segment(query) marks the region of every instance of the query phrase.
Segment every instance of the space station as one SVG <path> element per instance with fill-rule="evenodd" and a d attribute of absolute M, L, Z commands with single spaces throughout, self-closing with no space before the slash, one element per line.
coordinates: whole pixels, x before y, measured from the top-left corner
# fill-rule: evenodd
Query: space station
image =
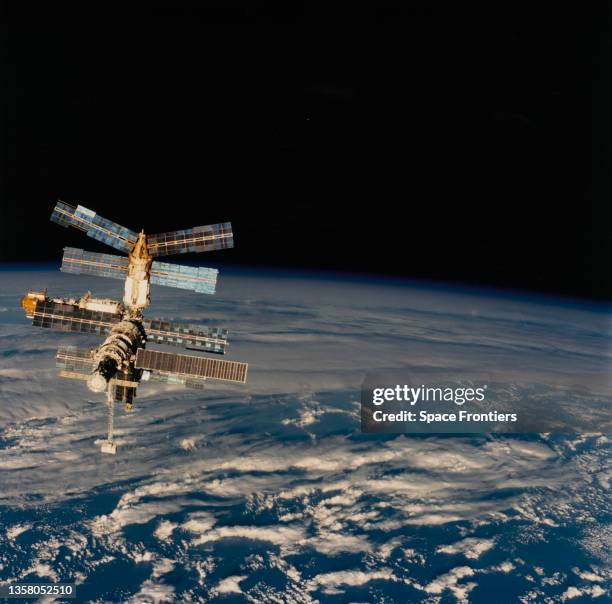
<path fill-rule="evenodd" d="M 81 348 L 73 346 L 59 346 L 56 361 L 60 377 L 85 381 L 91 392 L 105 393 L 108 406 L 108 435 L 101 445 L 101 452 L 115 454 L 118 446 L 113 439 L 114 407 L 116 402 L 123 402 L 126 411 L 131 411 L 138 387 L 141 382 L 150 380 L 182 385 L 189 388 L 202 389 L 209 379 L 242 384 L 246 382 L 248 364 L 199 355 L 160 351 L 145 348 L 148 343 L 219 355 L 226 354 L 228 330 L 219 328 L 187 324 L 156 318 L 145 318 L 143 313 L 150 303 L 150 285 L 155 284 L 209 295 L 215 293 L 218 271 L 214 269 L 161 262 L 153 259 L 162 256 L 233 248 L 233 234 L 230 222 L 152 235 L 137 233 L 102 217 L 91 210 L 59 201 L 52 212 L 51 221 L 65 227 L 74 227 L 122 252 L 128 256 L 90 252 L 72 247 L 65 247 L 60 271 L 71 274 L 94 276 L 125 280 L 123 301 L 92 297 L 89 292 L 78 298 L 52 298 L 45 291 L 29 290 L 22 300 L 23 310 L 34 326 L 68 332 L 107 336 L 97 348 Z"/>

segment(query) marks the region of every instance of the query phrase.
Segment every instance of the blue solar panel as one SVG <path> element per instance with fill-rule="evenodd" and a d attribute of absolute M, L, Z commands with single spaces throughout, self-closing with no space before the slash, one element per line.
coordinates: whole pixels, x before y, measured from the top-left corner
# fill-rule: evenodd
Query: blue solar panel
<path fill-rule="evenodd" d="M 104 218 L 92 211 L 82 206 L 75 207 L 60 201 L 58 201 L 53 211 L 50 220 L 65 227 L 72 226 L 84 231 L 89 236 L 119 250 L 129 253 L 138 239 L 137 233 Z"/>
<path fill-rule="evenodd" d="M 228 333 L 227 329 L 177 323 L 173 321 L 161 319 L 146 319 L 143 323 L 147 336 L 147 341 L 154 344 L 162 344 L 181 347 L 219 354 L 224 354 L 227 344 Z"/>
<path fill-rule="evenodd" d="M 174 374 L 163 374 L 155 372 L 150 372 L 150 379 L 153 381 L 163 382 L 171 384 L 181 385 L 187 388 L 202 390 L 206 388 L 207 382 L 206 378 L 204 378 L 180 377 Z"/>
<path fill-rule="evenodd" d="M 35 307 L 32 322 L 34 326 L 71 332 L 104 334 L 109 332 L 113 325 L 119 322 L 121 318 L 119 314 L 92 310 L 81 308 L 75 304 L 59 302 L 48 300 L 38 300 Z"/>
<path fill-rule="evenodd" d="M 50 220 L 64 227 L 73 226 L 83 229 L 74 218 L 75 216 L 76 208 L 68 204 L 58 201 L 51 215 Z"/>
<path fill-rule="evenodd" d="M 56 367 L 66 370 L 88 375 L 91 374 L 95 366 L 95 363 L 92 356 L 92 351 L 89 349 L 80 348 L 73 346 L 59 346 L 56 358 Z"/>
<path fill-rule="evenodd" d="M 92 275 L 124 280 L 127 274 L 128 261 L 127 257 L 89 252 L 77 248 L 65 247 L 64 254 L 60 271 L 72 274 Z"/>
<path fill-rule="evenodd" d="M 214 269 L 199 267 L 194 267 L 154 261 L 151 267 L 151 283 L 154 284 L 190 290 L 199 293 L 214 294 L 215 292 L 218 270 Z"/>
<path fill-rule="evenodd" d="M 193 252 L 199 252 L 224 249 L 233 247 L 233 236 L 231 223 L 228 222 L 165 233 L 151 235 L 146 238 L 149 252 L 152 256 L 169 255 Z"/>

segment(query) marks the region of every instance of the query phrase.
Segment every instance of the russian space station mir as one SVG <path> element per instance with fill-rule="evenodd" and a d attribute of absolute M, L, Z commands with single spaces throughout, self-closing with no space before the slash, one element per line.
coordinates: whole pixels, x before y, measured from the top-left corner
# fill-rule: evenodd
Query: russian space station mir
<path fill-rule="evenodd" d="M 214 294 L 218 270 L 192 267 L 156 261 L 154 257 L 193 252 L 233 248 L 233 236 L 230 222 L 153 235 L 139 234 L 101 217 L 94 212 L 81 206 L 74 207 L 59 201 L 53 211 L 50 220 L 65 227 L 72 226 L 84 231 L 87 235 L 126 253 L 128 257 L 90 252 L 75 248 L 65 247 L 60 271 L 73 274 L 98 276 L 125 280 L 123 302 L 92 298 L 90 292 L 78 299 L 49 298 L 46 291 L 29 290 L 21 302 L 27 316 L 35 326 L 70 332 L 107 335 L 105 341 L 95 349 L 59 346 L 56 359 L 60 377 L 85 380 L 90 390 L 97 393 L 106 392 L 109 411 L 108 422 L 108 437 L 100 445 L 103 452 L 115 454 L 117 445 L 113 440 L 113 424 L 114 402 L 123 401 L 126 411 L 131 410 L 137 387 L 142 380 L 154 380 L 179 384 L 200 390 L 208 379 L 245 383 L 248 364 L 193 355 L 170 353 L 145 348 L 147 343 L 167 345 L 209 353 L 224 354 L 227 346 L 227 330 L 145 318 L 143 312 L 150 302 L 150 283 L 208 294 Z"/>

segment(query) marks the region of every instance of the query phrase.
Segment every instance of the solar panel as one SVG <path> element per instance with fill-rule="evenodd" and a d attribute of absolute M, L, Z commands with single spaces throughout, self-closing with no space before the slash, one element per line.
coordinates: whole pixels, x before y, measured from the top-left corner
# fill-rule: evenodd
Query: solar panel
<path fill-rule="evenodd" d="M 151 373 L 150 380 L 154 381 L 165 382 L 165 383 L 182 385 L 189 388 L 203 390 L 206 386 L 206 378 L 181 378 L 173 374 Z"/>
<path fill-rule="evenodd" d="M 76 220 L 74 216 L 76 211 L 75 207 L 60 201 L 58 201 L 53 210 L 50 220 L 64 227 L 73 226 L 82 230 L 86 230 L 83 222 Z"/>
<path fill-rule="evenodd" d="M 94 311 L 81 308 L 77 305 L 55 302 L 48 300 L 37 300 L 33 315 L 33 326 L 55 329 L 69 332 L 107 334 L 113 325 L 121 320 L 119 315 L 100 311 Z"/>
<path fill-rule="evenodd" d="M 190 290 L 200 293 L 214 294 L 217 280 L 218 270 L 200 267 L 194 267 L 154 261 L 151 267 L 150 277 L 150 282 L 154 284 Z"/>
<path fill-rule="evenodd" d="M 138 239 L 137 233 L 104 218 L 92 211 L 80 205 L 75 207 L 60 201 L 58 201 L 49 220 L 65 227 L 73 226 L 85 232 L 89 236 L 124 252 L 129 253 Z"/>
<path fill-rule="evenodd" d="M 221 360 L 205 357 L 185 355 L 141 349 L 137 351 L 135 366 L 142 369 L 158 371 L 163 374 L 173 374 L 182 379 L 195 379 L 208 378 L 242 383 L 246 382 L 248 364 L 232 361 Z"/>
<path fill-rule="evenodd" d="M 56 367 L 71 372 L 83 373 L 89 375 L 94 369 L 95 363 L 92 357 L 92 350 L 73 346 L 60 346 L 56 356 Z"/>
<path fill-rule="evenodd" d="M 111 382 L 115 384 L 114 389 L 114 400 L 120 402 L 122 401 L 131 408 L 133 399 L 136 395 L 136 389 L 138 385 L 138 382 L 134 381 L 135 376 L 131 370 L 123 370 L 118 372 Z"/>
<path fill-rule="evenodd" d="M 60 270 L 66 273 L 84 275 L 91 275 L 119 279 L 125 279 L 129 262 L 127 257 L 108 254 L 104 254 L 85 251 L 79 248 L 65 247 L 61 266 Z"/>
<path fill-rule="evenodd" d="M 224 354 L 227 344 L 228 331 L 223 329 L 177 323 L 158 319 L 148 319 L 143 322 L 147 336 L 147 341 L 151 343 L 163 344 L 199 350 L 212 353 Z"/>
<path fill-rule="evenodd" d="M 147 236 L 147 246 L 151 256 L 157 256 L 225 249 L 233 247 L 233 236 L 230 222 L 196 227 L 189 229 Z"/>

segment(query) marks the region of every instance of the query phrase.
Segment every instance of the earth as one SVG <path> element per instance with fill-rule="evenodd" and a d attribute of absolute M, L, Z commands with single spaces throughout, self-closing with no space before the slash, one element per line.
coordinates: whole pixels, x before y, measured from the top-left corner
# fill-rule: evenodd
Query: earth
<path fill-rule="evenodd" d="M 424 371 L 441 380 L 504 384 L 504 395 L 534 402 L 570 400 L 584 404 L 612 400 L 610 308 L 577 301 L 377 278 L 222 269 L 216 297 L 154 287 L 147 315 L 229 328 L 229 358 L 250 363 L 247 385 L 212 384 L 201 392 L 149 381 L 141 386 L 131 414 L 118 407 L 115 422 L 117 456 L 100 454 L 106 423 L 104 396 L 90 393 L 82 382 L 57 378 L 54 356 L 58 344 L 96 345 L 96 337 L 32 328 L 18 304 L 27 288 L 47 289 L 53 297 L 90 291 L 96 296 L 120 299 L 122 282 L 60 274 L 54 266 L 5 267 L 0 279 L 0 582 L 76 582 L 77 602 L 312 602 L 447 603 L 610 601 L 612 534 L 610 484 L 610 440 L 607 434 L 442 435 L 364 434 L 360 431 L 360 386 L 371 370 Z"/>

